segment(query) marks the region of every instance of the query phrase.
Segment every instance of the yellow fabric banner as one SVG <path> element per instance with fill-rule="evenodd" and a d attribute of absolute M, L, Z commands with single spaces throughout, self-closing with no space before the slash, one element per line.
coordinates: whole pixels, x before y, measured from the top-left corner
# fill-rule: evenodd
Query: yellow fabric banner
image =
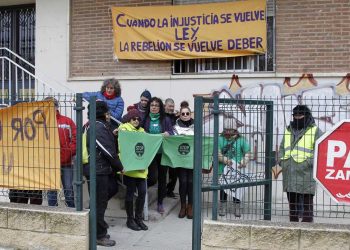
<path fill-rule="evenodd" d="M 61 178 L 60 175 L 60 147 L 55 107 L 53 102 L 49 101 L 42 101 L 40 102 L 21 103 L 5 109 L 0 110 L 0 186 L 10 188 L 24 190 L 37 190 L 60 189 Z"/>
<path fill-rule="evenodd" d="M 114 54 L 117 59 L 160 60 L 202 58 L 232 57 L 249 55 L 266 52 L 266 0 L 249 0 L 228 3 L 219 3 L 173 6 L 124 7 L 112 7 L 112 15 L 114 42 Z"/>

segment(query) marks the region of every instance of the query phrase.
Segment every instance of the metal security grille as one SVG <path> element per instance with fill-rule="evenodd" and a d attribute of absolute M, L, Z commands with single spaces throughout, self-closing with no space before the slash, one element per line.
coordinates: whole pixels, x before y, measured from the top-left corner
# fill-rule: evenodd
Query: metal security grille
<path fill-rule="evenodd" d="M 1 99 L 1 103 L 7 103 L 12 99 L 32 100 L 34 95 L 35 83 L 34 74 L 35 76 L 35 20 L 35 8 L 33 4 L 29 6 L 20 6 L 0 8 L 0 63 Z"/>
<path fill-rule="evenodd" d="M 11 50 L 19 55 L 32 64 L 36 63 L 35 62 L 35 24 L 36 20 L 35 11 L 35 6 L 32 5 L 28 6 L 20 6 L 12 7 L 0 8 L 0 47 L 5 47 Z"/>
<path fill-rule="evenodd" d="M 271 72 L 275 71 L 274 61 L 275 55 L 275 0 L 267 0 L 267 49 L 266 53 L 262 55 L 246 56 L 239 57 L 219 58 L 192 59 L 180 60 L 174 60 L 173 63 L 172 70 L 173 74 L 198 74 L 233 73 L 256 72 Z M 195 4 L 218 2 L 228 2 L 225 0 L 174 0 L 172 4 L 176 5 Z"/>

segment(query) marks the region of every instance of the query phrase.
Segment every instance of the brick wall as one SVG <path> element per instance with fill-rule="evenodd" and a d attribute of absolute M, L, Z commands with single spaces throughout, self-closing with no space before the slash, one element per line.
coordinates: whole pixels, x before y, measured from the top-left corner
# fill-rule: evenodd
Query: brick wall
<path fill-rule="evenodd" d="M 71 3 L 71 34 L 70 57 L 70 77 L 90 77 L 107 76 L 152 75 L 169 75 L 171 72 L 171 61 L 153 61 L 152 63 L 145 61 L 140 61 L 122 60 L 118 62 L 113 59 L 113 47 L 112 26 L 111 13 L 108 7 L 115 6 L 137 6 L 160 5 L 171 5 L 172 0 L 80 0 L 73 0 Z"/>
<path fill-rule="evenodd" d="M 277 5 L 276 12 L 276 72 L 281 73 L 302 73 L 306 72 L 317 73 L 350 72 L 350 0 L 320 0 L 316 1 L 284 0 L 275 0 Z M 118 62 L 113 59 L 113 44 L 111 15 L 109 11 L 109 6 L 136 6 L 159 5 L 171 5 L 173 0 L 72 0 L 71 5 L 71 34 L 70 57 L 70 77 L 126 76 L 141 75 L 147 76 L 171 74 L 171 61 L 138 61 L 122 60 Z M 212 2 L 208 0 L 200 1 L 196 0 L 174 0 L 174 4 L 180 4 Z M 269 5 L 271 10 L 272 1 L 268 1 Z"/>
<path fill-rule="evenodd" d="M 281 73 L 288 72 L 350 72 L 350 0 L 319 0 L 315 1 L 285 0 L 276 0 L 277 7 L 276 14 L 276 71 Z"/>

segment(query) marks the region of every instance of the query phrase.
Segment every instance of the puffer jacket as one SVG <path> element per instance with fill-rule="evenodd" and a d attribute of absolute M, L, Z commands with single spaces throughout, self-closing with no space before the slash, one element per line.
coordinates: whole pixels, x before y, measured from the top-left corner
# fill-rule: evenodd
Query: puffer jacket
<path fill-rule="evenodd" d="M 111 121 L 115 124 L 119 124 L 121 120 L 124 109 L 124 102 L 121 96 L 116 97 L 112 99 L 108 99 L 100 92 L 84 92 L 82 97 L 88 101 L 90 101 L 90 97 L 95 96 L 97 97 L 95 98 L 103 101 L 106 103 L 107 103 L 108 108 L 111 113 Z"/>
<path fill-rule="evenodd" d="M 284 144 L 285 137 L 283 137 L 279 150 L 279 163 L 282 168 L 283 182 L 283 191 L 288 192 L 293 192 L 303 194 L 315 194 L 316 184 L 313 178 L 313 163 L 314 157 L 307 158 L 304 162 L 298 163 L 291 157 L 289 159 L 281 160 L 285 153 Z M 292 134 L 291 139 L 292 141 L 291 144 L 293 148 L 296 144 L 303 136 L 309 127 L 306 128 L 299 132 L 295 131 L 291 126 L 287 126 L 287 130 L 291 131 Z M 322 132 L 318 127 L 315 136 L 315 142 L 322 134 Z"/>
<path fill-rule="evenodd" d="M 60 114 L 59 111 L 56 111 L 56 117 L 59 135 L 60 145 L 60 154 L 61 166 L 71 166 L 72 164 L 72 159 L 74 155 L 75 157 L 76 151 L 76 126 L 74 122 L 69 118 Z"/>
<path fill-rule="evenodd" d="M 107 122 L 100 120 L 96 120 L 96 175 L 108 175 L 112 173 L 112 171 L 118 172 L 123 170 L 123 167 L 119 159 L 117 151 L 117 143 L 115 137 L 113 133 L 108 126 Z M 90 149 L 89 140 L 90 132 L 89 134 L 90 125 L 87 134 L 87 147 L 89 154 L 90 158 Z"/>
<path fill-rule="evenodd" d="M 174 127 L 174 134 L 177 135 L 194 135 L 194 121 L 191 117 L 191 119 L 188 124 L 185 124 L 180 118 L 176 120 Z"/>

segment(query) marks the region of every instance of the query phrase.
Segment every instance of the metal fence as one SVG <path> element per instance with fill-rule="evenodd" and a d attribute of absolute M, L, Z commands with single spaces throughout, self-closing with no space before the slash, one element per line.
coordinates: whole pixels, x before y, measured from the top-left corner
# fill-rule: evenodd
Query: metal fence
<path fill-rule="evenodd" d="M 213 98 L 195 97 L 195 147 L 194 206 L 195 212 L 193 237 L 194 247 L 200 245 L 201 222 L 204 218 L 229 222 L 235 220 L 256 220 L 289 221 L 289 205 L 286 194 L 283 190 L 283 178 L 282 173 L 275 179 L 271 168 L 276 165 L 279 159 L 278 153 L 285 129 L 290 123 L 292 119 L 292 109 L 299 104 L 305 104 L 310 108 L 316 124 L 322 132 L 326 132 L 339 121 L 350 118 L 349 97 L 313 98 L 290 98 L 226 99 L 215 96 Z M 350 223 L 350 205 L 336 204 L 322 188 L 316 185 L 316 191 L 313 201 L 314 221 L 326 223 Z M 233 128 L 237 125 L 240 136 L 249 148 L 248 156 L 249 160 L 245 167 L 241 168 L 237 167 L 241 161 L 225 167 L 221 164 L 220 155 L 225 147 L 223 143 L 223 127 Z M 214 152 L 201 152 L 203 140 L 208 137 L 212 137 L 214 144 Z M 208 171 L 201 171 L 201 159 L 211 162 L 213 168 Z M 304 185 L 309 185 L 309 181 L 305 181 Z"/>
<path fill-rule="evenodd" d="M 48 205 L 55 206 L 56 194 L 53 190 L 48 190 L 46 186 L 48 180 L 58 181 L 58 187 L 64 181 L 72 183 L 65 191 L 61 189 L 57 191 L 57 205 L 63 207 L 67 205 L 78 208 L 76 210 L 82 210 L 81 190 L 82 186 L 82 175 L 80 170 L 77 166 L 75 154 L 69 155 L 71 151 L 66 149 L 65 153 L 69 162 L 66 162 L 65 167 L 61 168 L 61 172 L 53 171 L 50 164 L 41 166 L 34 162 L 48 163 L 56 160 L 57 154 L 52 154 L 56 150 L 61 151 L 59 141 L 49 144 L 54 146 L 48 146 L 41 139 L 46 138 L 46 132 L 53 128 L 48 125 L 48 121 L 45 123 L 39 119 L 47 119 L 37 115 L 44 108 L 41 102 L 31 102 L 30 107 L 33 109 L 27 114 L 27 110 L 18 106 L 29 101 L 41 101 L 51 95 L 37 95 L 30 99 L 24 98 L 17 98 L 6 105 L 1 105 L 0 126 L 2 157 L 0 164 L 1 174 L 0 201 L 5 202 L 28 203 L 47 206 Z M 58 108 L 60 115 L 66 116 L 74 122 L 78 129 L 73 131 L 68 127 L 66 119 L 61 125 L 56 125 L 55 129 L 61 128 L 66 129 L 67 134 L 62 134 L 69 142 L 74 134 L 74 148 L 81 139 L 82 113 L 82 100 L 78 98 L 80 101 L 80 106 L 76 104 L 77 97 L 71 93 L 66 95 L 52 96 L 58 100 Z M 25 176 L 32 177 L 38 174 L 36 183 L 25 180 Z M 55 113 L 50 119 L 56 119 Z M 49 141 L 58 139 L 50 137 Z M 16 181 L 19 176 L 22 176 L 20 180 Z M 41 125 L 46 128 L 40 130 Z M 79 152 L 82 147 L 77 147 Z M 34 151 L 33 155 L 27 154 Z M 58 158 L 56 162 L 61 162 Z M 15 143 L 21 140 L 21 143 Z M 17 166 L 14 162 L 18 162 Z M 59 176 L 55 176 L 58 172 Z M 31 166 L 27 168 L 24 166 Z"/>

